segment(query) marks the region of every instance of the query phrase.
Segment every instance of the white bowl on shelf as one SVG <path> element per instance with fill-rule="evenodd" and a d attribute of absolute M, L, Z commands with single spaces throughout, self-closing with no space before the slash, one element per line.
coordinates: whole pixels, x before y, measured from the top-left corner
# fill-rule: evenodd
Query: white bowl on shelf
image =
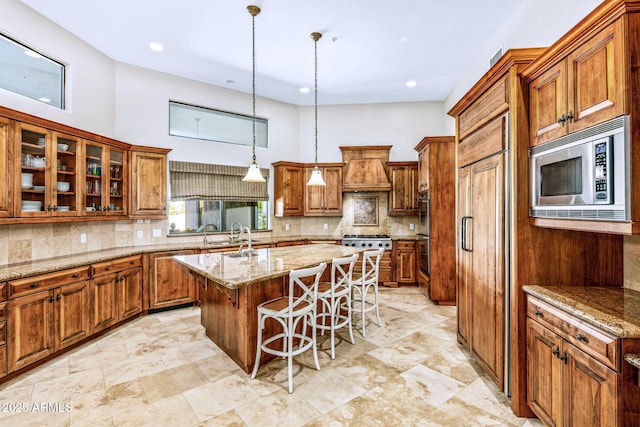
<path fill-rule="evenodd" d="M 62 181 L 63 182 L 57 182 L 57 191 L 62 192 L 68 192 L 70 189 L 70 184 L 71 183 Z"/>
<path fill-rule="evenodd" d="M 21 188 L 24 189 L 31 189 L 33 186 L 33 174 L 29 173 L 21 173 Z"/>
<path fill-rule="evenodd" d="M 45 186 L 41 185 L 35 185 L 31 188 L 34 190 L 39 191 L 43 191 L 47 188 Z"/>
<path fill-rule="evenodd" d="M 42 210 L 42 202 L 40 201 L 35 201 L 23 200 L 21 203 L 21 210 L 24 212 L 37 212 Z"/>
<path fill-rule="evenodd" d="M 64 206 L 58 205 L 57 207 L 57 211 L 60 212 L 66 212 L 70 211 L 70 206 Z"/>
<path fill-rule="evenodd" d="M 58 150 L 64 152 L 66 152 L 68 150 L 69 146 L 68 144 L 58 143 L 57 146 Z"/>

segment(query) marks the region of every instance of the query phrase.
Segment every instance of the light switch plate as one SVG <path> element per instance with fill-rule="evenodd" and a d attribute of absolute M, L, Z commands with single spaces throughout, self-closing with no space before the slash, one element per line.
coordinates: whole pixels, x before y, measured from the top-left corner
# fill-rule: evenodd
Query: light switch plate
<path fill-rule="evenodd" d="M 159 229 L 153 229 L 153 237 L 161 237 L 161 230 Z"/>
<path fill-rule="evenodd" d="M 413 223 L 410 223 L 409 226 L 410 230 L 414 230 L 414 228 L 415 228 Z"/>
<path fill-rule="evenodd" d="M 142 239 L 143 237 L 143 232 L 142 230 L 138 230 L 137 233 L 137 237 L 138 239 Z"/>
<path fill-rule="evenodd" d="M 87 242 L 87 238 L 86 233 L 81 233 L 80 236 L 80 241 L 81 243 L 85 243 Z"/>
<path fill-rule="evenodd" d="M 326 222 L 324 225 L 323 223 L 323 228 L 324 230 L 328 230 L 328 225 Z"/>
<path fill-rule="evenodd" d="M 290 225 L 289 224 L 285 224 L 285 230 L 289 230 L 290 229 Z"/>

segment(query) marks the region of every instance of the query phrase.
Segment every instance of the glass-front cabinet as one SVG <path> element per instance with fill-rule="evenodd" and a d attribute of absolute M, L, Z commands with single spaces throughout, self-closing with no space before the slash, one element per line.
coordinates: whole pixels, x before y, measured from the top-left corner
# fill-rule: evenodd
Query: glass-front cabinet
<path fill-rule="evenodd" d="M 15 184 L 17 199 L 15 209 L 18 216 L 29 217 L 52 216 L 74 216 L 78 214 L 79 199 L 77 174 L 78 164 L 78 151 L 81 147 L 81 142 L 79 138 L 55 132 L 51 132 L 44 128 L 18 122 L 16 134 L 18 138 L 16 161 L 20 172 L 20 181 Z"/>
<path fill-rule="evenodd" d="M 86 140 L 85 145 L 85 166 L 86 170 L 85 181 L 85 208 L 87 216 L 98 215 L 125 215 L 127 212 L 125 180 L 126 176 L 126 154 L 125 150 Z"/>

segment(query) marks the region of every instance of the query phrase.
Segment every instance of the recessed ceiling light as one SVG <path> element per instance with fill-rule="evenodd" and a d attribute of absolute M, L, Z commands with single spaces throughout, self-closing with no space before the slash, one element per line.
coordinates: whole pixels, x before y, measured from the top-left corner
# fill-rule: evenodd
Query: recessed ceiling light
<path fill-rule="evenodd" d="M 158 52 L 162 52 L 164 50 L 164 46 L 160 43 L 156 42 L 153 42 L 149 43 L 149 48 L 154 51 Z"/>
<path fill-rule="evenodd" d="M 32 50 L 28 49 L 23 52 L 28 56 L 34 58 L 40 58 L 41 56 L 40 54 Z"/>
<path fill-rule="evenodd" d="M 307 87 L 303 87 L 298 90 L 302 93 L 306 93 L 305 94 L 310 92 L 310 89 Z"/>
<path fill-rule="evenodd" d="M 415 87 L 417 85 L 416 81 L 407 81 L 406 84 L 407 87 Z"/>
<path fill-rule="evenodd" d="M 47 103 L 49 103 L 52 101 L 48 98 L 44 97 L 42 97 L 38 98 L 39 101 Z"/>

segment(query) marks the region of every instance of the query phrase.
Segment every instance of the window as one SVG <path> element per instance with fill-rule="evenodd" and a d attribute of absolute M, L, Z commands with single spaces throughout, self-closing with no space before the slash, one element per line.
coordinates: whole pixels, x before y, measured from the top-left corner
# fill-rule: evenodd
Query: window
<path fill-rule="evenodd" d="M 176 136 L 249 146 L 253 145 L 253 117 L 234 113 L 169 101 L 169 135 Z M 268 147 L 268 123 L 266 119 L 256 118 L 255 122 L 256 128 L 256 147 Z"/>
<path fill-rule="evenodd" d="M 266 230 L 268 226 L 268 201 L 254 202 L 233 202 L 202 200 L 190 200 L 186 201 L 169 201 L 169 234 L 194 233 L 203 232 L 206 226 L 207 231 L 230 231 L 233 223 L 237 222 L 254 230 Z"/>
<path fill-rule="evenodd" d="M 65 66 L 18 42 L 0 34 L 0 72 L 0 87 L 7 90 L 56 107 L 62 109 L 64 108 L 64 90 Z"/>

